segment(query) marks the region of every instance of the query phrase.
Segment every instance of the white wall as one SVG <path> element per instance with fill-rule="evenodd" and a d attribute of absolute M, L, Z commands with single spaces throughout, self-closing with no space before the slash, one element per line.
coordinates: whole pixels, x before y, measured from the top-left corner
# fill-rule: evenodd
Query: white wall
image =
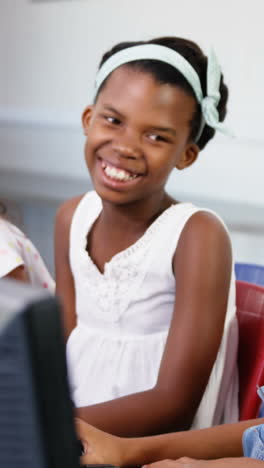
<path fill-rule="evenodd" d="M 38 189 L 38 177 L 46 175 L 47 179 L 41 190 L 41 196 L 56 192 L 58 199 L 67 198 L 68 193 L 61 193 L 57 178 L 66 178 L 70 184 L 88 178 L 83 159 L 83 137 L 80 124 L 80 115 L 92 92 L 96 68 L 103 52 L 119 41 L 143 39 L 161 35 L 177 35 L 195 39 L 207 52 L 212 45 L 217 53 L 230 89 L 229 113 L 226 122 L 234 131 L 236 139 L 219 136 L 202 152 L 198 161 L 192 168 L 173 176 L 170 182 L 170 190 L 188 198 L 212 200 L 222 203 L 228 202 L 237 216 L 236 206 L 240 205 L 240 224 L 246 223 L 249 211 L 258 207 L 258 214 L 264 207 L 264 190 L 263 186 L 264 160 L 263 112 L 264 104 L 263 80 L 264 74 L 264 58 L 263 54 L 264 34 L 263 22 L 264 4 L 262 0 L 243 2 L 236 0 L 190 0 L 186 2 L 174 0 L 0 0 L 0 53 L 1 61 L 0 86 L 0 194 L 12 195 L 18 185 L 10 175 L 17 174 L 18 180 L 23 172 L 34 174 L 34 188 L 25 185 L 23 195 L 40 196 Z M 264 218 L 257 214 L 255 220 L 264 233 Z"/>
<path fill-rule="evenodd" d="M 235 141 L 219 136 L 201 155 L 200 161 L 177 180 L 178 190 L 202 195 L 263 204 L 264 194 L 262 183 L 264 164 L 263 152 L 264 142 L 262 129 L 264 100 L 263 83 L 264 70 L 263 45 L 264 41 L 263 22 L 264 6 L 262 0 L 253 0 L 239 3 L 235 0 L 223 0 L 219 2 L 208 0 L 182 2 L 177 0 L 91 0 L 41 0 L 0 0 L 0 55 L 3 59 L 4 66 L 1 70 L 0 103 L 0 120 L 6 125 L 0 134 L 2 146 L 0 157 L 0 167 L 69 175 L 76 177 L 84 176 L 84 165 L 82 161 L 82 136 L 79 132 L 81 111 L 89 100 L 93 86 L 95 70 L 103 52 L 118 41 L 152 37 L 153 36 L 174 34 L 196 39 L 207 51 L 212 45 L 217 52 L 230 88 L 230 102 L 227 122 L 237 135 Z M 65 142 L 60 137 L 60 144 L 55 143 L 58 128 L 65 130 Z"/>

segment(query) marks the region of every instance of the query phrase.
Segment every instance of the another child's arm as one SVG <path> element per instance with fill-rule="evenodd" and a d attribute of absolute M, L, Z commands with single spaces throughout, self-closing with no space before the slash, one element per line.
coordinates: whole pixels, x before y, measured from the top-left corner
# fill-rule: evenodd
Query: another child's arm
<path fill-rule="evenodd" d="M 0 278 L 9 278 L 17 280 L 24 282 L 29 282 L 29 276 L 25 267 L 24 262 L 20 254 L 18 249 L 17 242 L 13 235 L 10 231 L 10 224 L 4 218 L 3 220 L 0 215 Z"/>
<path fill-rule="evenodd" d="M 74 281 L 71 272 L 69 261 L 69 241 L 71 221 L 75 209 L 81 197 L 77 197 L 64 203 L 58 210 L 55 223 L 55 260 L 56 282 L 56 294 L 61 298 L 63 309 L 63 316 L 64 330 L 67 339 L 76 324 L 75 299 Z"/>
<path fill-rule="evenodd" d="M 216 426 L 211 428 L 172 433 L 149 437 L 135 438 L 122 438 L 110 435 L 95 428 L 87 424 L 83 420 L 76 419 L 76 425 L 78 437 L 82 440 L 84 447 L 88 452 L 82 457 L 82 463 L 109 463 L 120 467 L 135 466 L 140 466 L 151 463 L 154 463 L 152 468 L 176 468 L 181 467 L 181 464 L 177 465 L 175 461 L 171 461 L 171 466 L 166 466 L 166 461 L 155 463 L 161 460 L 175 460 L 181 457 L 188 457 L 205 460 L 212 460 L 207 462 L 201 462 L 201 468 L 233 467 L 248 466 L 253 468 L 254 464 L 250 465 L 251 459 L 245 458 L 241 458 L 243 454 L 242 445 L 242 437 L 243 433 L 247 428 L 255 425 L 264 423 L 264 419 L 244 421 L 233 424 L 228 424 Z M 217 464 L 213 459 L 224 457 L 222 464 Z M 200 468 L 198 464 L 193 467 Z"/>
<path fill-rule="evenodd" d="M 25 268 L 23 265 L 21 265 L 15 268 L 6 275 L 4 276 L 7 278 L 9 278 L 24 282 L 29 282 L 29 277 Z"/>
<path fill-rule="evenodd" d="M 148 435 L 189 428 L 202 397 L 217 355 L 222 336 L 227 304 L 231 271 L 231 249 L 228 236 L 221 222 L 213 215 L 203 212 L 199 212 L 192 216 L 185 226 L 178 244 L 173 266 L 176 278 L 176 297 L 175 308 L 156 386 L 152 389 L 77 410 L 77 415 L 88 422 L 113 434 L 128 436 Z"/>

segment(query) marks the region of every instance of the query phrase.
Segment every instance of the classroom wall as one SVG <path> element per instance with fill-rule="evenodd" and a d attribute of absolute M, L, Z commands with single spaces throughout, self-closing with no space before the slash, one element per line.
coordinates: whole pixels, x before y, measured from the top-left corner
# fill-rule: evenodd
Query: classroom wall
<path fill-rule="evenodd" d="M 182 2 L 174 0 L 78 0 L 0 0 L 0 54 L 1 60 L 0 89 L 0 194 L 18 200 L 28 224 L 29 231 L 33 231 L 29 205 L 47 202 L 49 224 L 56 203 L 90 186 L 83 160 L 83 146 L 84 140 L 80 123 L 80 115 L 85 105 L 90 102 L 96 69 L 102 53 L 118 41 L 143 39 L 161 35 L 177 35 L 195 39 L 207 52 L 212 45 L 217 53 L 230 89 L 229 111 L 226 123 L 233 131 L 235 138 L 219 136 L 202 152 L 199 160 L 192 168 L 172 175 L 168 189 L 179 197 L 200 201 L 227 214 L 228 222 L 239 240 L 238 256 L 242 257 L 247 250 L 247 258 L 260 258 L 264 264 L 264 252 L 257 254 L 256 247 L 262 246 L 264 227 L 263 217 L 264 197 L 263 181 L 264 167 L 263 150 L 264 146 L 262 109 L 264 105 L 263 79 L 264 73 L 263 45 L 264 34 L 262 24 L 264 5 L 262 1 L 240 2 L 236 0 L 224 0 L 217 2 L 206 0 Z"/>

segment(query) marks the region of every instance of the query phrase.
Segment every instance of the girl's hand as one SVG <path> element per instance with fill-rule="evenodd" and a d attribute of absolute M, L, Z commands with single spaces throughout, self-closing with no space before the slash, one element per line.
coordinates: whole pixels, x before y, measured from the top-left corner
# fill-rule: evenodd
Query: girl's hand
<path fill-rule="evenodd" d="M 195 460 L 188 457 L 183 457 L 177 460 L 165 460 L 154 463 L 147 465 L 146 465 L 142 468 L 210 468 L 210 463 L 208 466 L 209 461 L 201 460 Z"/>
<path fill-rule="evenodd" d="M 264 461 L 250 458 L 229 458 L 210 460 L 196 460 L 185 457 L 182 458 L 177 460 L 165 460 L 147 465 L 146 464 L 144 468 L 199 468 L 243 468 L 241 467 L 247 468 L 264 467 Z"/>
<path fill-rule="evenodd" d="M 77 436 L 82 442 L 84 450 L 84 454 L 81 458 L 81 464 L 111 464 L 117 466 L 121 466 L 122 453 L 121 446 L 121 440 L 120 438 L 106 433 L 90 425 L 76 417 L 75 421 Z"/>

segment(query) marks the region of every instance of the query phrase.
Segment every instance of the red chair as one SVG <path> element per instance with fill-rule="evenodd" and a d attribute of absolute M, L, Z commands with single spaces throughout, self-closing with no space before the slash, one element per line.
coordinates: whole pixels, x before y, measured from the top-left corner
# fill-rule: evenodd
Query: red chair
<path fill-rule="evenodd" d="M 264 287 L 241 281 L 236 281 L 236 301 L 239 330 L 238 364 L 239 376 L 239 419 L 244 420 L 258 417 L 261 401 L 256 392 L 256 387 L 264 385 Z"/>

